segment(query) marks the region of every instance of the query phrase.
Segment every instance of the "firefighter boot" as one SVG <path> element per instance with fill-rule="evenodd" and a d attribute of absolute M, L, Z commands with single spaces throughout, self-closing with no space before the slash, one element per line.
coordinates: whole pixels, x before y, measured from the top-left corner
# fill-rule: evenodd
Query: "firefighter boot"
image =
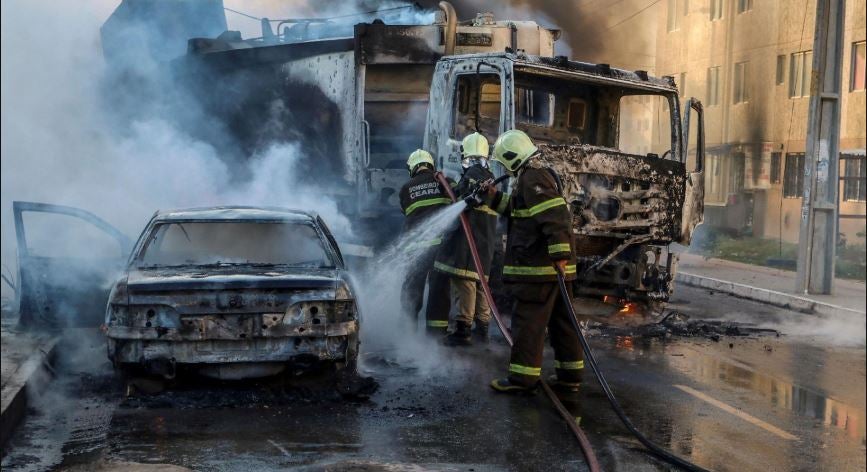
<path fill-rule="evenodd" d="M 475 325 L 473 329 L 472 333 L 474 340 L 483 344 L 487 344 L 489 341 L 489 324 L 476 321 Z"/>
<path fill-rule="evenodd" d="M 457 321 L 455 331 L 445 337 L 444 343 L 448 346 L 468 346 L 472 344 L 472 337 L 471 328 L 469 324 L 461 321 Z"/>
<path fill-rule="evenodd" d="M 441 338 L 447 334 L 447 327 L 436 327 L 428 325 L 425 329 L 425 333 L 432 338 L 437 339 Z"/>
<path fill-rule="evenodd" d="M 579 391 L 581 383 L 579 382 L 569 382 L 563 381 L 558 378 L 556 374 L 552 374 L 552 375 L 548 377 L 548 384 L 553 388 L 559 391 L 566 393 L 576 393 Z"/>
<path fill-rule="evenodd" d="M 530 387 L 515 383 L 508 378 L 494 379 L 489 385 L 498 392 L 517 394 L 530 394 L 535 393 L 536 384 Z"/>

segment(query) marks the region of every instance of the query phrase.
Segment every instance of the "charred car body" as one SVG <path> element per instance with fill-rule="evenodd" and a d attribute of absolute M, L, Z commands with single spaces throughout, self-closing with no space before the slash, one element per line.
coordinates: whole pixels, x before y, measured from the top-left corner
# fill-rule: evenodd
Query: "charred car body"
<path fill-rule="evenodd" d="M 223 378 L 264 376 L 276 373 L 291 365 L 301 368 L 330 364 L 349 373 L 354 371 L 358 350 L 359 316 L 340 250 L 324 222 L 313 213 L 276 208 L 226 207 L 156 212 L 134 246 L 121 232 L 97 216 L 78 208 L 27 202 L 13 202 L 19 255 L 19 300 L 22 326 L 56 332 L 67 327 L 104 325 L 110 359 L 121 369 L 173 376 L 176 366 L 188 366 L 206 375 Z"/>
<path fill-rule="evenodd" d="M 204 374 L 224 378 L 276 374 L 289 363 L 302 365 L 324 361 L 354 368 L 358 345 L 358 316 L 351 288 L 343 273 L 343 261 L 336 244 L 323 221 L 313 214 L 297 211 L 240 207 L 222 207 L 157 213 L 148 224 L 132 252 L 126 273 L 111 291 L 105 317 L 109 357 L 119 367 L 142 367 L 151 373 L 173 376 L 177 364 L 197 366 Z"/>

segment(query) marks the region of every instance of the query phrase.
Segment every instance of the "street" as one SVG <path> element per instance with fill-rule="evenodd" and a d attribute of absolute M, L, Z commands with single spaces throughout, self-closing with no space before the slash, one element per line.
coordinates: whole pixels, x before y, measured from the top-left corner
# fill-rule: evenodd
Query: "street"
<path fill-rule="evenodd" d="M 380 389 L 367 400 L 348 401 L 303 379 L 293 386 L 271 384 L 209 385 L 188 381 L 160 394 L 125 399 L 106 362 L 99 332 L 64 340 L 79 345 L 76 355 L 59 356 L 56 378 L 9 443 L 3 470 L 93 470 L 100 466 L 126 468 L 132 463 L 177 465 L 197 470 L 281 470 L 289 467 L 316 470 L 587 470 L 577 444 L 543 394 L 518 398 L 494 393 L 486 384 L 506 368 L 508 350 L 500 337 L 489 346 L 458 349 L 430 346 L 430 357 L 417 365 L 394 361 L 393 352 L 364 345 L 363 372 L 379 381 Z M 647 339 L 597 334 L 590 338 L 602 368 L 622 404 L 639 429 L 661 445 L 708 469 L 752 471 L 793 470 L 865 470 L 865 347 L 821 335 L 814 316 L 788 312 L 726 295 L 680 286 L 669 307 L 695 319 L 755 322 L 783 333 L 744 337 Z M 563 400 L 580 421 L 606 471 L 670 470 L 668 466 L 648 455 L 619 422 L 588 369 L 580 395 Z M 547 352 L 545 367 L 550 370 L 551 354 Z"/>

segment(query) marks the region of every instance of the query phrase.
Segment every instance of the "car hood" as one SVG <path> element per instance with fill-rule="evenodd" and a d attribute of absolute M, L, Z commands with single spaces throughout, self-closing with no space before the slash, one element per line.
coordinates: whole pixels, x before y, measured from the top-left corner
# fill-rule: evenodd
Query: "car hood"
<path fill-rule="evenodd" d="M 341 270 L 330 268 L 315 268 L 264 267 L 236 265 L 225 267 L 181 267 L 136 269 L 130 270 L 127 285 L 130 292 L 183 290 L 257 289 L 334 289 L 341 281 Z"/>

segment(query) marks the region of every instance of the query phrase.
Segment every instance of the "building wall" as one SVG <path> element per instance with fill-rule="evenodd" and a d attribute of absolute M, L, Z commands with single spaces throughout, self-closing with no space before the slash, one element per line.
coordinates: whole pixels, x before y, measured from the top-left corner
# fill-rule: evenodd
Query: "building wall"
<path fill-rule="evenodd" d="M 708 159 L 706 169 L 706 222 L 711 225 L 757 236 L 797 242 L 802 198 L 783 196 L 786 154 L 805 152 L 809 96 L 790 98 L 792 53 L 812 50 L 816 3 L 799 0 L 752 0 L 752 8 L 738 14 L 738 0 L 719 0 L 723 17 L 711 20 L 712 0 L 664 0 L 658 10 L 656 74 L 673 76 L 679 81 L 685 72 L 685 81 L 678 84 L 686 97 L 695 96 L 705 104 Z M 865 0 L 847 0 L 843 60 L 841 132 L 840 150 L 863 150 L 865 145 L 865 91 L 850 91 L 852 44 L 865 39 Z M 849 242 L 859 241 L 856 233 L 864 230 L 865 219 L 842 219 L 839 228 Z M 744 83 L 748 98 L 737 104 L 735 82 L 740 63 L 748 63 Z M 840 202 L 841 214 L 865 214 L 865 202 Z M 713 103 L 709 77 L 710 67 L 719 67 L 718 104 Z M 775 152 L 780 153 L 780 181 L 771 182 L 772 156 Z M 672 31 L 669 8 L 677 8 L 678 26 Z M 783 57 L 781 81 L 778 81 L 778 55 Z"/>

